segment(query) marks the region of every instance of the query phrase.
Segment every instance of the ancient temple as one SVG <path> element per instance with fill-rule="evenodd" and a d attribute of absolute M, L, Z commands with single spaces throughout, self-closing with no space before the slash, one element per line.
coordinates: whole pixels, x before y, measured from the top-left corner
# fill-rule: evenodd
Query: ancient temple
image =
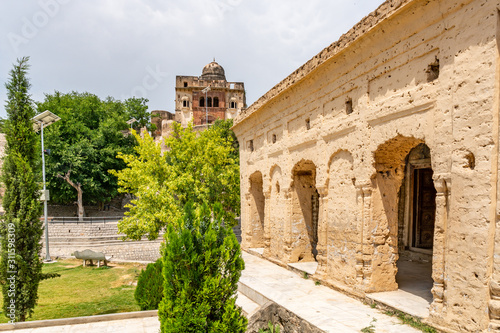
<path fill-rule="evenodd" d="M 500 195 L 499 191 L 500 61 L 500 0 L 389 0 L 264 95 L 235 119 L 234 130 L 240 142 L 243 247 L 261 253 L 264 257 L 281 265 L 312 263 L 318 266 L 314 278 L 352 295 L 390 302 L 386 295 L 393 295 L 404 312 L 420 307 L 417 315 L 433 326 L 451 332 L 500 332 Z"/>
<path fill-rule="evenodd" d="M 176 94 L 175 109 L 175 120 L 181 123 L 182 126 L 186 126 L 191 120 L 195 127 L 200 125 L 204 126 L 213 122 L 217 119 L 233 119 L 246 106 L 244 82 L 227 82 L 224 69 L 215 60 L 203 67 L 202 76 L 176 76 L 176 83 L 175 90 Z"/>

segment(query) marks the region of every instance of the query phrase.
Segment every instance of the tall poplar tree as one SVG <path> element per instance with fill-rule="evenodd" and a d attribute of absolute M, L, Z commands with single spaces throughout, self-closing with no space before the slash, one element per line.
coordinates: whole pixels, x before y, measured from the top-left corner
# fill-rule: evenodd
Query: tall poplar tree
<path fill-rule="evenodd" d="M 10 78 L 6 84 L 8 100 L 6 105 L 7 117 L 4 130 L 7 143 L 2 173 L 2 181 L 5 188 L 5 194 L 2 202 L 5 212 L 0 224 L 1 250 L 0 275 L 3 297 L 3 309 L 10 322 L 25 321 L 27 317 L 31 315 L 38 299 L 38 286 L 42 277 L 41 245 L 40 241 L 43 230 L 41 221 L 42 207 L 39 201 L 40 193 L 40 186 L 36 180 L 40 178 L 39 173 L 38 137 L 34 131 L 31 119 L 35 114 L 34 105 L 29 94 L 30 84 L 27 75 L 29 67 L 29 57 L 22 57 L 10 72 Z"/>

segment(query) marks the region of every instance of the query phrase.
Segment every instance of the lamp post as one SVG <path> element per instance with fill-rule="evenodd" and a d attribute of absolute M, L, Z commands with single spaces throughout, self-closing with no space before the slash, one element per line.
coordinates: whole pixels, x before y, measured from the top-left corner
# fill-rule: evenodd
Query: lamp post
<path fill-rule="evenodd" d="M 49 192 L 46 188 L 45 165 L 44 140 L 44 136 L 43 132 L 44 128 L 52 124 L 61 119 L 61 118 L 51 112 L 46 110 L 40 114 L 32 118 L 33 127 L 36 132 L 41 131 L 41 142 L 42 164 L 43 186 L 43 192 L 41 200 L 45 201 L 44 202 L 44 215 L 45 233 L 46 253 L 46 257 L 45 262 L 51 262 L 49 251 L 48 226 L 47 211 L 47 202 L 49 199 Z"/>
<path fill-rule="evenodd" d="M 132 129 L 132 124 L 138 121 L 137 120 L 137 119 L 133 117 L 134 118 L 132 118 L 126 122 L 126 123 L 130 125 L 130 129 Z"/>
<path fill-rule="evenodd" d="M 206 123 L 208 129 L 208 102 L 207 95 L 208 91 L 212 90 L 211 89 L 210 86 L 208 86 L 201 91 L 205 93 L 205 98 L 206 114 Z"/>

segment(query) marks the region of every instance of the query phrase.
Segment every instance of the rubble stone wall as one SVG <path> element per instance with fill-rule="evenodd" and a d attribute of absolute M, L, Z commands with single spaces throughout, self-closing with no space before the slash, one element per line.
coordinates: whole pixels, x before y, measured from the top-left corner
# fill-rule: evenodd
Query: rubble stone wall
<path fill-rule="evenodd" d="M 163 239 L 161 235 L 157 240 L 151 241 L 145 239 L 138 241 L 122 240 L 123 235 L 118 233 L 117 223 L 77 223 L 49 223 L 49 252 L 52 257 L 72 257 L 72 252 L 88 249 L 99 252 L 103 252 L 106 256 L 112 256 L 116 260 L 125 260 L 145 262 L 150 262 L 154 261 L 160 257 L 160 247 Z M 42 253 L 45 257 L 45 238 L 43 235 L 42 240 L 43 244 Z"/>

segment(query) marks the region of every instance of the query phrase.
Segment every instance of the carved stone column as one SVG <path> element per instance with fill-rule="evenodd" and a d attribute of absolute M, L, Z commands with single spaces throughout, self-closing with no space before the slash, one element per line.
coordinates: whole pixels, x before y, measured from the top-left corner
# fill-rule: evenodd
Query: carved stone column
<path fill-rule="evenodd" d="M 500 284 L 492 279 L 490 282 L 490 293 L 489 312 L 490 318 L 489 331 L 496 332 L 500 332 Z"/>
<path fill-rule="evenodd" d="M 363 189 L 363 242 L 362 246 L 363 246 L 362 254 L 363 252 L 363 278 L 368 286 L 371 282 L 372 269 L 372 262 L 374 249 L 373 248 L 373 244 L 369 243 L 367 239 L 368 231 L 370 229 L 372 221 L 372 192 L 373 190 L 371 186 L 364 186 Z"/>
<path fill-rule="evenodd" d="M 292 222 L 293 200 L 292 201 L 293 193 L 293 189 L 289 188 L 283 190 L 284 204 L 285 208 L 283 213 L 285 214 L 284 221 L 284 233 L 283 237 L 284 237 L 283 249 L 284 255 L 283 259 L 285 263 L 289 263 L 292 253 L 292 245 L 293 241 L 292 236 Z"/>
<path fill-rule="evenodd" d="M 266 191 L 265 193 L 264 191 L 265 203 L 264 224 L 264 251 L 263 256 L 267 257 L 271 255 L 270 252 L 271 229 L 271 199 L 270 201 L 271 195 L 271 191 Z"/>
<path fill-rule="evenodd" d="M 358 237 L 358 241 L 355 258 L 356 260 L 356 267 L 355 265 L 356 273 L 356 288 L 362 289 L 363 281 L 363 248 L 364 240 L 363 242 L 364 232 L 363 228 L 364 222 L 364 188 L 368 185 L 364 184 L 356 185 L 357 210 L 357 214 L 359 218 L 357 220 L 358 224 L 357 229 Z"/>
<path fill-rule="evenodd" d="M 357 192 L 357 196 L 359 200 L 358 206 L 360 219 L 358 228 L 359 236 L 359 242 L 356 257 L 356 271 L 357 285 L 355 288 L 362 291 L 366 291 L 370 286 L 372 271 L 373 244 L 368 241 L 367 236 L 371 227 L 372 217 L 371 207 L 372 195 L 372 188 L 371 183 L 367 182 L 356 185 Z"/>
<path fill-rule="evenodd" d="M 318 267 L 315 274 L 319 277 L 324 277 L 327 272 L 327 250 L 328 228 L 328 212 L 327 208 L 328 200 L 328 189 L 325 185 L 321 187 L 316 187 L 319 194 L 319 205 L 318 228 L 318 242 L 316 246 L 317 252 L 316 259 L 318 263 Z"/>
<path fill-rule="evenodd" d="M 490 332 L 500 332 L 500 275 L 498 253 L 500 249 L 498 245 L 500 238 L 500 230 L 498 226 L 500 219 L 500 211 L 498 211 L 498 207 L 497 205 L 496 220 L 496 224 L 497 226 L 495 232 L 494 239 L 493 266 L 493 273 L 489 284 L 490 294 L 490 300 L 488 305 L 489 309 L 489 316 L 490 320 L 488 330 Z"/>
<path fill-rule="evenodd" d="M 251 195 L 250 193 L 246 193 L 244 197 L 245 199 L 245 203 L 243 206 L 242 219 L 241 223 L 242 231 L 242 243 L 243 248 L 247 248 L 251 247 L 252 239 L 252 229 L 253 229 L 251 225 Z"/>
<path fill-rule="evenodd" d="M 446 302 L 445 293 L 446 289 L 445 280 L 445 264 L 446 242 L 446 237 L 448 213 L 448 207 L 450 191 L 450 179 L 448 174 L 434 174 L 434 184 L 436 191 L 436 208 L 434 232 L 433 254 L 432 265 L 432 270 L 433 286 L 431 291 L 433 295 L 433 301 L 430 307 L 430 315 L 442 318 L 442 313 L 446 306 Z"/>

